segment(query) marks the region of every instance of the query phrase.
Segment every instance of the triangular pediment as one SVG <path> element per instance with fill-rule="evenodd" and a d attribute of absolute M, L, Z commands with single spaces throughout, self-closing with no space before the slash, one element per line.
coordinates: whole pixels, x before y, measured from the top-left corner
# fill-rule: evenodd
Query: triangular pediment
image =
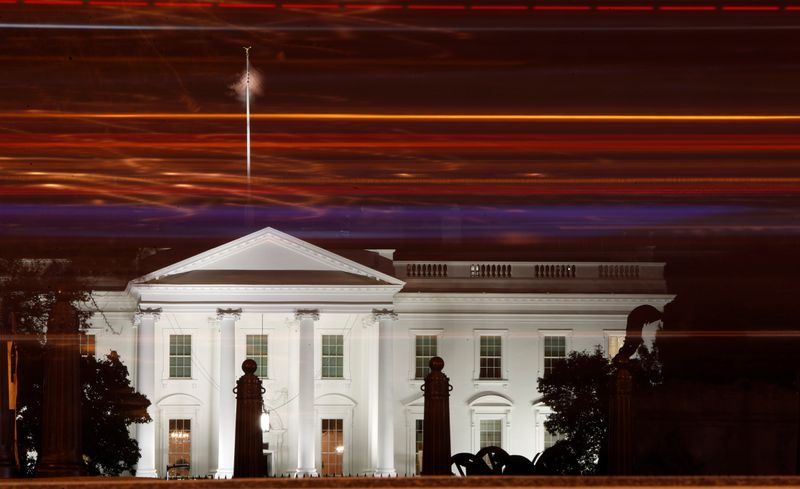
<path fill-rule="evenodd" d="M 131 282 L 135 284 L 184 283 L 188 280 L 210 283 L 220 282 L 249 284 L 261 277 L 285 277 L 289 282 L 299 280 L 308 283 L 332 284 L 342 282 L 351 284 L 371 280 L 390 285 L 404 285 L 403 281 L 318 247 L 272 228 L 266 228 L 148 274 Z"/>

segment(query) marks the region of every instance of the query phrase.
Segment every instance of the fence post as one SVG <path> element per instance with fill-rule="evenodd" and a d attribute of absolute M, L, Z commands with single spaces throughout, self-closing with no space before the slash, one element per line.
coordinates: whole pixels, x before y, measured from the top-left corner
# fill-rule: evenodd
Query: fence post
<path fill-rule="evenodd" d="M 234 461 L 233 478 L 252 477 L 265 477 L 265 463 L 262 445 L 262 430 L 260 424 L 260 420 L 263 404 L 262 396 L 265 390 L 260 379 L 253 373 L 258 369 L 255 361 L 247 358 L 242 365 L 243 374 L 237 381 L 237 385 L 235 389 L 237 403 L 236 408 Z"/>
<path fill-rule="evenodd" d="M 44 357 L 43 399 L 42 404 L 42 453 L 37 472 L 37 477 L 63 477 L 84 475 L 85 471 L 82 456 L 82 439 L 80 360 L 78 321 L 77 312 L 66 300 L 59 298 L 52 308 L 48 322 L 46 351 Z"/>

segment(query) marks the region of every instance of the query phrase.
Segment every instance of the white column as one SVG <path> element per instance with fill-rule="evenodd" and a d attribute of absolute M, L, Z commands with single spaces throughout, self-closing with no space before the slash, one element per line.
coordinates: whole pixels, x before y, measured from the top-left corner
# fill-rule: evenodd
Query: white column
<path fill-rule="evenodd" d="M 236 402 L 233 390 L 235 386 L 236 375 L 235 354 L 235 325 L 241 314 L 241 309 L 218 309 L 217 314 L 220 321 L 220 356 L 219 360 L 220 370 L 219 393 L 218 434 L 218 454 L 216 478 L 232 478 L 233 473 L 235 438 L 235 416 Z"/>
<path fill-rule="evenodd" d="M 315 443 L 316 439 L 316 429 L 321 429 L 315 424 L 314 413 L 315 392 L 314 385 L 314 367 L 315 363 L 314 352 L 314 322 L 320 318 L 317 310 L 298 310 L 295 317 L 300 323 L 299 354 L 298 375 L 299 379 L 298 400 L 298 424 L 297 428 L 298 436 L 298 461 L 296 473 L 296 477 L 317 476 L 315 461 L 316 451 Z"/>
<path fill-rule="evenodd" d="M 381 477 L 396 477 L 394 454 L 394 425 L 393 406 L 394 402 L 393 389 L 393 344 L 394 330 L 393 325 L 397 315 L 391 309 L 373 310 L 373 315 L 379 322 L 378 378 L 379 383 L 378 400 L 378 417 L 379 421 L 378 432 L 378 465 L 375 471 L 375 475 Z"/>
<path fill-rule="evenodd" d="M 147 477 L 154 478 L 158 477 L 155 462 L 156 433 L 155 420 L 155 370 L 154 366 L 155 358 L 155 324 L 160 315 L 161 309 L 145 308 L 136 314 L 135 320 L 138 324 L 137 341 L 136 374 L 136 381 L 137 391 L 146 396 L 150 403 L 147 411 L 153 422 L 137 424 L 136 437 L 141 453 L 135 475 L 139 477 Z"/>

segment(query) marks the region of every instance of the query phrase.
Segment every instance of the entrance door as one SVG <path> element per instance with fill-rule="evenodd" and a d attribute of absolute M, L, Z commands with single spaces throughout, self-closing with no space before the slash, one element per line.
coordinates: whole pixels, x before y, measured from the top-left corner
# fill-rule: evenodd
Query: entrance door
<path fill-rule="evenodd" d="M 343 419 L 336 418 L 330 419 L 323 418 L 321 422 L 321 475 L 326 476 L 342 475 L 343 471 L 344 441 L 343 425 L 344 425 Z"/>

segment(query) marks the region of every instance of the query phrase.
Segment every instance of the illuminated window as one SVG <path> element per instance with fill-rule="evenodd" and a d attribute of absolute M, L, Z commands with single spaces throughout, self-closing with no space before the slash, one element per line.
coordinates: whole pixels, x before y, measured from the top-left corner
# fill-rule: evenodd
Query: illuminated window
<path fill-rule="evenodd" d="M 187 419 L 169 419 L 169 426 L 168 455 L 168 465 L 184 464 L 189 467 L 176 467 L 171 470 L 170 475 L 177 477 L 187 477 L 190 475 L 191 455 L 191 420 Z"/>
<path fill-rule="evenodd" d="M 559 433 L 553 433 L 548 430 L 545 430 L 544 441 L 544 448 L 545 450 L 551 447 L 561 440 L 565 439 L 564 435 Z"/>
<path fill-rule="evenodd" d="M 544 375 L 546 376 L 550 374 L 555 364 L 558 360 L 566 358 L 566 336 L 544 336 Z"/>
<path fill-rule="evenodd" d="M 339 379 L 344 377 L 344 339 L 343 335 L 322 335 L 321 377 L 329 379 Z"/>
<path fill-rule="evenodd" d="M 492 336 L 482 335 L 480 338 L 480 352 L 479 360 L 480 364 L 479 375 L 480 379 L 502 379 L 502 336 Z"/>
<path fill-rule="evenodd" d="M 415 419 L 415 474 L 420 475 L 422 470 L 423 448 L 424 419 Z"/>
<path fill-rule="evenodd" d="M 264 378 L 268 378 L 268 335 L 246 335 L 246 358 L 254 360 L 257 365 L 257 369 L 255 373 L 258 377 Z"/>
<path fill-rule="evenodd" d="M 85 334 L 81 333 L 79 336 L 80 338 L 80 354 L 82 357 L 95 356 L 96 352 L 95 335 L 89 334 Z"/>
<path fill-rule="evenodd" d="M 343 419 L 322 419 L 321 446 L 321 475 L 325 476 L 338 475 L 342 475 L 343 471 L 344 440 L 343 431 Z"/>
<path fill-rule="evenodd" d="M 191 335 L 170 335 L 170 349 L 169 360 L 170 378 L 191 378 Z"/>
<path fill-rule="evenodd" d="M 624 343 L 625 338 L 624 334 L 614 334 L 616 335 L 609 334 L 607 338 L 607 351 L 609 359 L 613 359 L 617 354 Z"/>
<path fill-rule="evenodd" d="M 429 363 L 431 358 L 437 356 L 437 336 L 433 335 L 415 335 L 415 379 L 424 379 L 429 372 Z"/>
<path fill-rule="evenodd" d="M 480 449 L 491 446 L 502 447 L 502 419 L 482 419 L 480 422 L 480 442 L 479 447 Z"/>

